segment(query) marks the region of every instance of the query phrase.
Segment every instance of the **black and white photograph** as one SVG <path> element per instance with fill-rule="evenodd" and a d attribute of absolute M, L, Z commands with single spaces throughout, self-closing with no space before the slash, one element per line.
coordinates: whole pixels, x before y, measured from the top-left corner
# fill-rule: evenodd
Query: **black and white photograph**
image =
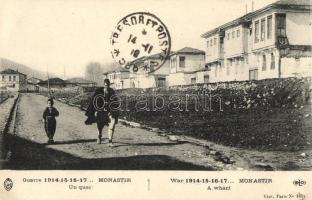
<path fill-rule="evenodd" d="M 171 0 L 124 1 L 100 0 L 44 0 L 7 1 L 2 0 L 0 8 L 0 171 L 20 172 L 24 171 L 62 171 L 67 173 L 80 169 L 81 173 L 96 171 L 147 171 L 151 173 L 160 171 L 212 172 L 299 172 L 312 170 L 312 19 L 311 14 L 312 2 L 308 0 Z M 17 184 L 10 176 L 1 178 L 2 189 L 13 191 Z M 284 199 L 309 199 L 301 193 Z M 300 178 L 290 184 L 303 185 L 308 181 Z M 199 181 L 187 178 L 186 183 Z M 203 178 L 199 183 L 212 181 Z M 268 193 L 263 199 L 271 199 Z M 149 181 L 149 187 L 153 185 L 153 180 Z M 273 195 L 272 199 L 283 199 Z"/>

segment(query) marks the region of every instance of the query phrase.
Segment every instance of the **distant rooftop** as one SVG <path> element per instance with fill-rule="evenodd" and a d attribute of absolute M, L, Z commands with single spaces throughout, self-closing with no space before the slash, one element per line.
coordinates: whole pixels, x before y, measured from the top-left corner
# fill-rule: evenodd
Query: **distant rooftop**
<path fill-rule="evenodd" d="M 117 67 L 116 69 L 110 70 L 104 73 L 104 75 L 112 73 L 121 72 L 129 72 L 129 70 L 123 67 Z"/>
<path fill-rule="evenodd" d="M 82 78 L 78 77 L 76 78 L 72 78 L 67 80 L 67 82 L 72 83 L 89 84 L 95 83 L 95 82 Z"/>
<path fill-rule="evenodd" d="M 173 54 L 205 54 L 205 51 L 204 51 L 190 47 L 185 47 L 179 50 L 174 52 Z"/>
<path fill-rule="evenodd" d="M 16 70 L 8 69 L 6 69 L 2 71 L 1 70 L 0 74 L 19 74 L 26 75 L 22 73 L 21 73 Z"/>
<path fill-rule="evenodd" d="M 151 55 L 143 58 L 148 59 L 150 58 L 151 59 L 160 59 L 160 56 L 163 54 L 160 53 L 155 54 Z M 172 54 L 175 52 L 171 51 L 168 56 L 172 55 Z"/>
<path fill-rule="evenodd" d="M 28 83 L 33 84 L 38 84 L 36 83 L 43 81 L 41 79 L 33 77 L 29 78 L 27 80 Z"/>
<path fill-rule="evenodd" d="M 44 81 L 42 81 L 38 84 L 40 85 L 41 84 L 47 84 L 48 82 L 48 81 L 49 80 L 49 85 L 50 84 L 67 84 L 65 83 L 67 82 L 62 79 L 57 77 L 55 78 L 51 78 L 49 79 Z"/>

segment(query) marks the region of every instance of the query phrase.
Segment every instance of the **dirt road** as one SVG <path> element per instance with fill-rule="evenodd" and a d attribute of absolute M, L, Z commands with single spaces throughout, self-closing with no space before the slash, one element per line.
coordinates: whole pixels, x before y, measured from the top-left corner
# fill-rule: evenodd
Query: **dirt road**
<path fill-rule="evenodd" d="M 104 130 L 105 141 L 101 144 L 96 144 L 97 130 L 95 124 L 90 126 L 84 124 L 85 118 L 84 113 L 78 108 L 69 106 L 60 102 L 56 101 L 54 106 L 59 110 L 60 115 L 57 119 L 57 130 L 55 136 L 56 143 L 52 145 L 46 144 L 47 138 L 43 128 L 42 113 L 46 105 L 46 97 L 34 94 L 21 94 L 17 112 L 16 136 L 12 148 L 12 160 L 8 168 L 15 169 L 99 169 L 160 170 L 277 170 L 282 169 L 287 170 L 300 169 L 310 170 L 312 165 L 311 160 L 308 156 L 309 151 L 306 158 L 299 155 L 303 152 L 262 152 L 226 147 L 205 141 L 193 140 L 183 140 L 173 141 L 154 132 L 139 128 L 133 128 L 118 124 L 114 136 L 115 147 L 108 147 L 106 137 L 107 129 Z M 236 161 L 232 164 L 226 164 L 225 160 Z"/>

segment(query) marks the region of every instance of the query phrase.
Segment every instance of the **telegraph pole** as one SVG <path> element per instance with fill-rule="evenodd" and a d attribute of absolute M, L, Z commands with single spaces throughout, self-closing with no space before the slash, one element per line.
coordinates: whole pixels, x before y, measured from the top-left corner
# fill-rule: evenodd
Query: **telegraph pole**
<path fill-rule="evenodd" d="M 48 95 L 50 99 L 50 94 L 51 96 L 50 91 L 49 78 L 48 65 L 47 68 L 47 74 L 48 80 L 47 78 L 48 90 Z"/>

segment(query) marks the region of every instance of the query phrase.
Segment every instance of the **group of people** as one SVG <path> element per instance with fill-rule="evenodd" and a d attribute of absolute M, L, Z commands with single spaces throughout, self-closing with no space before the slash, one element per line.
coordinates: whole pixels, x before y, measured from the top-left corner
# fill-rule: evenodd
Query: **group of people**
<path fill-rule="evenodd" d="M 86 125 L 90 125 L 96 122 L 98 131 L 97 139 L 97 143 L 100 144 L 102 143 L 102 133 L 105 126 L 108 126 L 108 146 L 113 148 L 113 137 L 115 129 L 115 125 L 117 124 L 118 120 L 118 111 L 112 109 L 110 104 L 113 100 L 115 95 L 115 91 L 110 87 L 110 83 L 109 79 L 104 79 L 104 87 L 101 87 L 96 90 L 90 102 L 86 112 L 87 119 L 85 122 Z M 44 126 L 46 134 L 48 138 L 48 144 L 54 144 L 54 137 L 56 129 L 56 120 L 55 118 L 59 116 L 59 112 L 54 106 L 54 101 L 52 97 L 47 100 L 47 106 L 43 113 Z"/>

